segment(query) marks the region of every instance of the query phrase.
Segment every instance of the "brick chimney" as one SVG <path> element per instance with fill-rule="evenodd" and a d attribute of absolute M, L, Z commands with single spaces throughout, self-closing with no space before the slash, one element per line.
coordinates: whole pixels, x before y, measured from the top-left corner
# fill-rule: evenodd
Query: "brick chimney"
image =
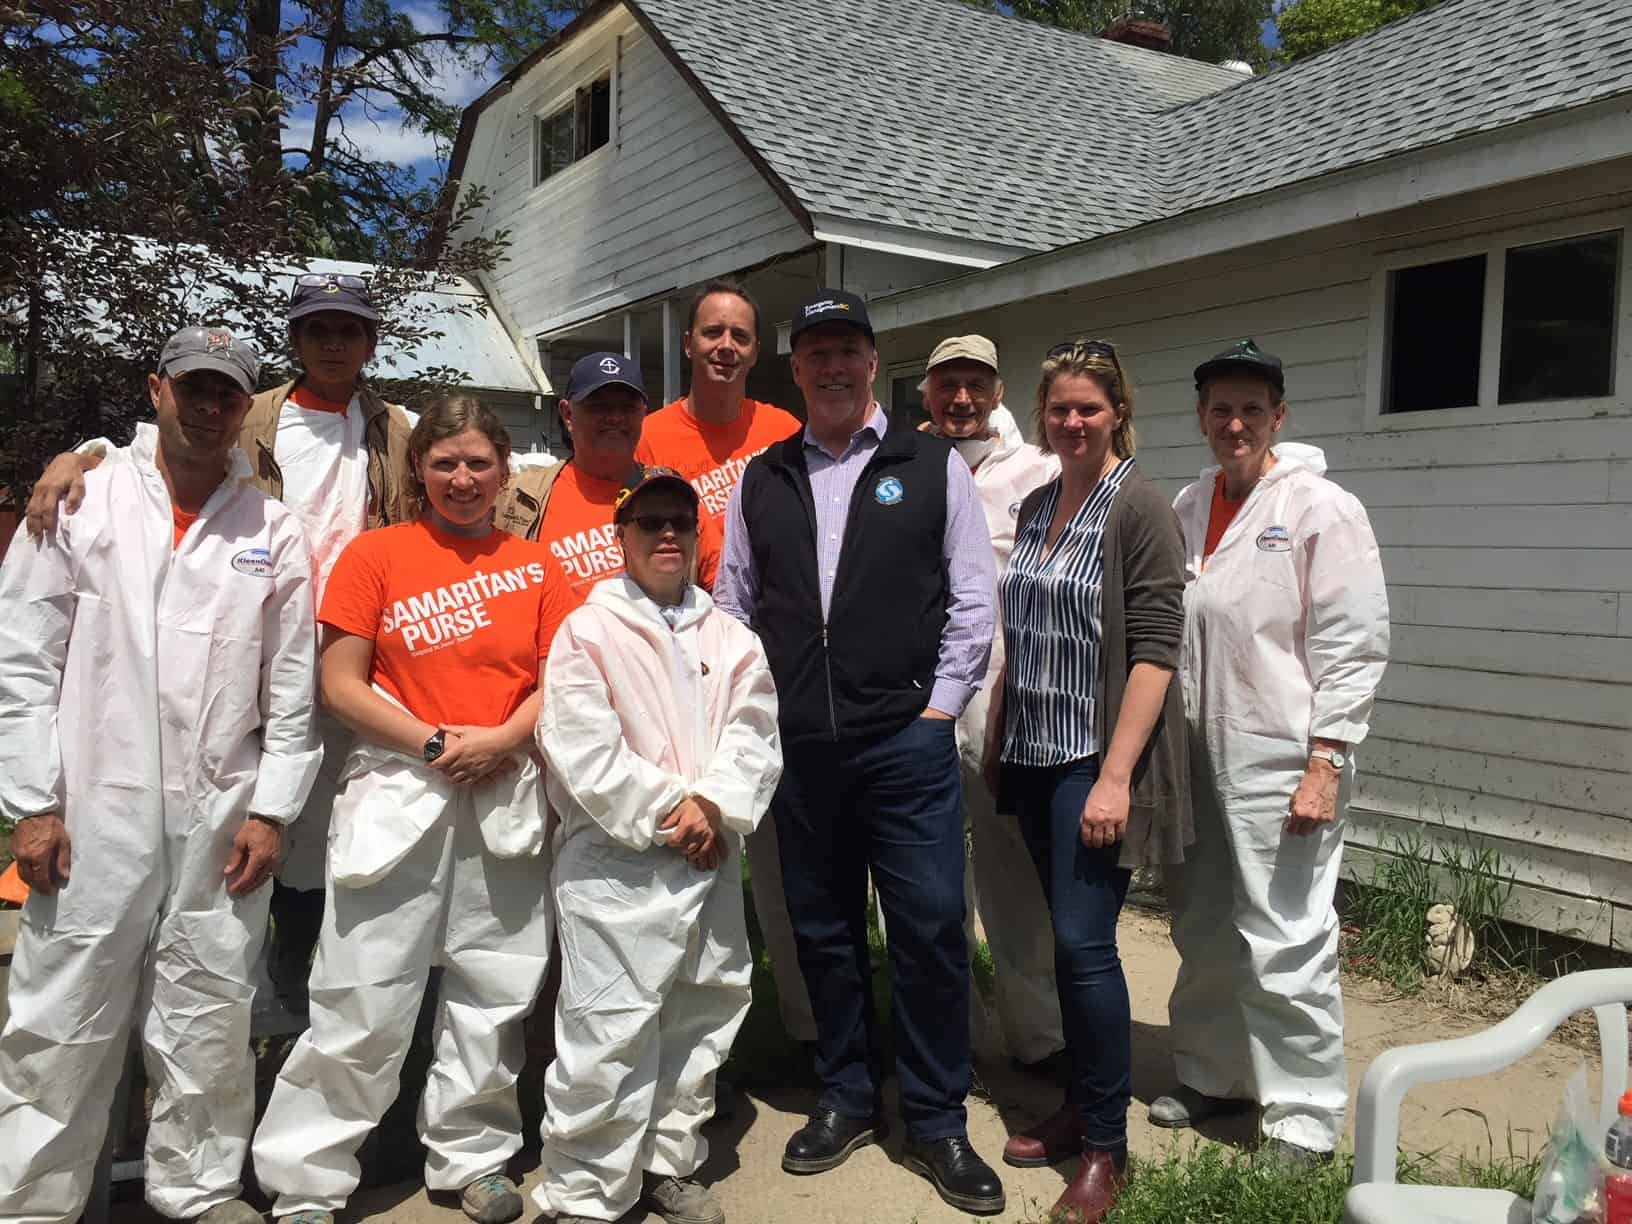
<path fill-rule="evenodd" d="M 1165 52 L 1169 50 L 1171 43 L 1171 32 L 1165 23 L 1131 14 L 1125 14 L 1114 21 L 1102 33 L 1101 37 L 1107 40 L 1152 50 Z"/>

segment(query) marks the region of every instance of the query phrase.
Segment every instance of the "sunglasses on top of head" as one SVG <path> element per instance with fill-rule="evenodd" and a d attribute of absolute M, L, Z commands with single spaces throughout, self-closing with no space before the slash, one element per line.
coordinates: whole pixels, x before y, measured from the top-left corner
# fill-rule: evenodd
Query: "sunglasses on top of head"
<path fill-rule="evenodd" d="M 352 274 L 324 273 L 308 273 L 297 276 L 295 283 L 298 288 L 320 288 L 332 285 L 345 289 L 358 290 L 367 290 L 367 281 L 363 277 Z"/>
<path fill-rule="evenodd" d="M 677 535 L 687 535 L 697 530 L 698 520 L 695 514 L 677 514 L 669 515 L 647 514 L 638 514 L 630 517 L 630 521 L 634 522 L 644 533 L 657 534 L 671 526 Z"/>
<path fill-rule="evenodd" d="M 1115 347 L 1110 341 L 1087 339 L 1079 339 L 1062 342 L 1050 348 L 1045 356 L 1045 360 L 1052 360 L 1078 352 L 1090 357 L 1098 356 L 1110 358 L 1113 362 L 1119 360 Z"/>

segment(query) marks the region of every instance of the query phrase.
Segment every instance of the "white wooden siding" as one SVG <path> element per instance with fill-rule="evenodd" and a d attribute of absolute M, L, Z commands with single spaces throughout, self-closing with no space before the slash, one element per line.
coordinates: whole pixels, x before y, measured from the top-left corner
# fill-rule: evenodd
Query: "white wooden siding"
<path fill-rule="evenodd" d="M 811 239 L 730 137 L 626 11 L 617 8 L 526 74 L 480 116 L 472 147 L 470 177 L 491 193 L 480 220 L 483 234 L 509 229 L 512 244 L 508 261 L 485 279 L 522 335 L 537 336 L 705 278 L 740 269 L 810 244 Z M 535 187 L 533 183 L 533 123 L 582 85 L 615 64 L 612 142 Z"/>
<path fill-rule="evenodd" d="M 1399 251 L 1632 206 L 1632 164 L 1624 161 L 1202 260 L 1151 269 L 1135 276 L 879 337 L 886 361 L 917 360 L 942 336 L 980 330 L 997 340 L 1008 381 L 1007 402 L 1029 430 L 1035 423 L 1035 372 L 1046 348 L 1071 335 L 1116 341 L 1136 385 L 1140 464 L 1172 492 L 1210 460 L 1197 430 L 1191 369 L 1203 359 L 1248 334 L 1286 361 L 1290 411 L 1285 436 L 1322 446 L 1333 477 L 1369 507 L 1390 585 L 1394 653 L 1374 715 L 1372 736 L 1359 750 L 1346 869 L 1364 878 L 1397 838 L 1414 834 L 1455 846 L 1472 836 L 1497 849 L 1516 879 L 1511 910 L 1523 922 L 1632 949 L 1632 416 L 1632 387 L 1624 368 L 1609 415 L 1544 418 L 1508 422 L 1415 420 L 1404 430 L 1367 417 L 1373 275 Z"/>

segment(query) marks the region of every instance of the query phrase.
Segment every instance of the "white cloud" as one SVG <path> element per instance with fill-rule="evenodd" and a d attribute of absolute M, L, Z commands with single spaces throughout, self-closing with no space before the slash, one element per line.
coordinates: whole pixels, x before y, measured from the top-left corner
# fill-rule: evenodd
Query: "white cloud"
<path fill-rule="evenodd" d="M 342 112 L 345 132 L 358 149 L 372 159 L 390 161 L 406 167 L 425 161 L 439 161 L 441 156 L 432 137 L 407 125 L 398 111 L 374 118 L 364 115 L 360 107 L 348 107 Z M 314 116 L 310 112 L 291 116 L 285 127 L 284 142 L 286 148 L 309 148 L 313 136 Z"/>

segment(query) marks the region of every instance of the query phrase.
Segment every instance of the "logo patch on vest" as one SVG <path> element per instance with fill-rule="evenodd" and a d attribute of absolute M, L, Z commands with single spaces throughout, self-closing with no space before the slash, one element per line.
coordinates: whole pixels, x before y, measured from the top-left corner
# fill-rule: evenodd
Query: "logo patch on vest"
<path fill-rule="evenodd" d="M 269 550 L 258 548 L 242 550 L 232 558 L 231 565 L 233 569 L 248 575 L 270 579 L 274 577 L 274 568 Z"/>
<path fill-rule="evenodd" d="M 875 487 L 875 500 L 882 505 L 895 505 L 902 501 L 904 494 L 904 486 L 898 478 L 891 476 L 880 478 Z"/>
<path fill-rule="evenodd" d="M 1019 510 L 1022 503 L 1018 501 L 1011 503 L 1008 509 L 1011 518 L 1017 519 Z"/>
<path fill-rule="evenodd" d="M 1267 552 L 1287 552 L 1291 550 L 1291 543 L 1288 530 L 1283 526 L 1271 526 L 1263 531 L 1256 539 L 1256 545 L 1259 550 Z"/>

